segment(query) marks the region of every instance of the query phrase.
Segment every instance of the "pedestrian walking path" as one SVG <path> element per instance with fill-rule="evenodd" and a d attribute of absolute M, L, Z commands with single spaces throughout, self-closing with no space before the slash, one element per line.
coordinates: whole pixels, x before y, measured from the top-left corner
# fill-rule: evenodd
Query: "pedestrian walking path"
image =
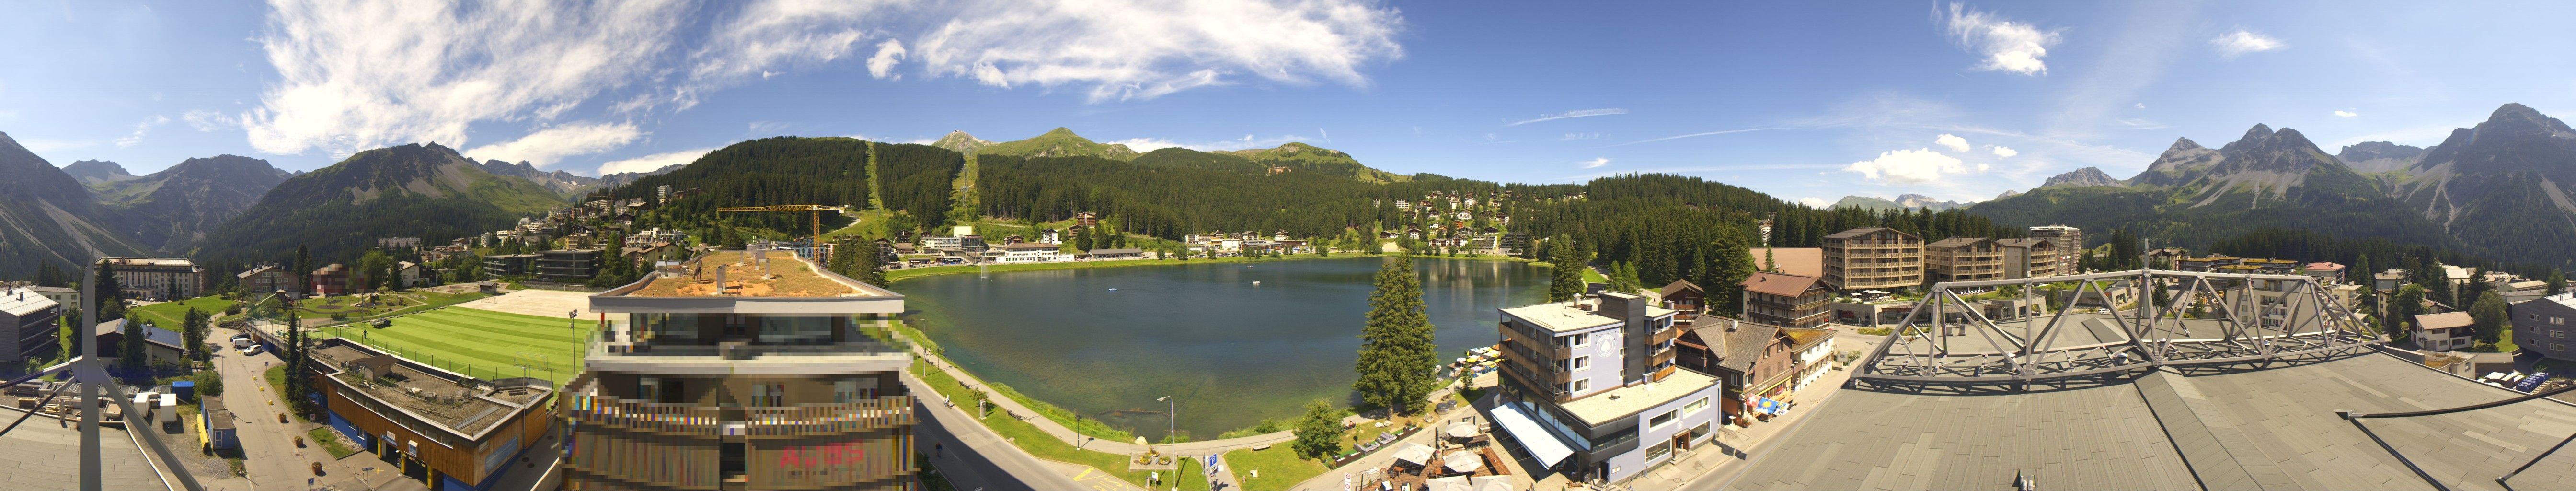
<path fill-rule="evenodd" d="M 995 394 L 989 401 L 1010 414 L 1077 448 L 1124 455 L 1142 453 L 1145 449 L 1129 441 L 1107 441 L 1081 434 L 1011 398 Z M 1168 454 L 1189 455 L 1203 455 L 1259 446 L 1280 444 L 1294 439 L 1293 432 L 1281 431 L 1273 433 L 1228 439 L 1151 445 L 1156 449 Z M 915 354 L 967 387 L 991 392 L 986 383 L 948 362 L 917 348 Z"/>

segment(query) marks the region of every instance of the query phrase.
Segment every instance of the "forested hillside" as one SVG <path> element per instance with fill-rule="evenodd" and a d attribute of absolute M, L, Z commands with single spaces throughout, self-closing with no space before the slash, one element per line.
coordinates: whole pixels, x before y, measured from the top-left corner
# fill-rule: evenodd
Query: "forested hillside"
<path fill-rule="evenodd" d="M 871 202 L 868 166 L 872 155 L 876 162 L 881 198 L 889 208 L 905 211 L 928 226 L 938 226 L 948 205 L 950 182 L 963 165 L 962 154 L 928 145 L 874 143 L 850 138 L 774 137 L 737 143 L 710 153 L 675 171 L 641 178 L 607 193 L 618 198 L 654 198 L 658 186 L 668 185 L 677 190 L 703 189 L 704 194 L 674 201 L 652 213 L 652 224 L 698 230 L 702 237 L 719 237 L 704 228 L 714 224 L 808 235 L 809 216 L 795 213 L 743 213 L 718 216 L 718 207 L 808 204 L 868 207 Z M 848 224 L 848 216 L 825 216 L 827 228 Z"/>
<path fill-rule="evenodd" d="M 434 244 L 514 225 L 517 218 L 565 204 L 552 190 L 523 179 L 494 176 L 445 146 L 413 144 L 362 151 L 334 165 L 285 180 L 266 193 L 257 203 L 210 232 L 195 256 L 217 271 L 249 263 L 277 260 L 284 254 L 306 246 L 318 260 L 335 261 L 354 257 L 383 237 L 419 237 Z"/>

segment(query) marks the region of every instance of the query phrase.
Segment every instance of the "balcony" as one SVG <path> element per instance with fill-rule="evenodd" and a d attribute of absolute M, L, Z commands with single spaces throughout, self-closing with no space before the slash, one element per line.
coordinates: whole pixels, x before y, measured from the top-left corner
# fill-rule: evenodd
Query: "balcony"
<path fill-rule="evenodd" d="M 842 404 L 812 404 L 783 407 L 712 407 L 681 403 L 657 403 L 586 394 L 565 394 L 566 415 L 582 426 L 605 426 L 660 433 L 714 437 L 722 436 L 727 426 L 739 424 L 747 436 L 784 436 L 858 432 L 908 427 L 914 422 L 914 399 L 909 396 L 893 396 Z"/>

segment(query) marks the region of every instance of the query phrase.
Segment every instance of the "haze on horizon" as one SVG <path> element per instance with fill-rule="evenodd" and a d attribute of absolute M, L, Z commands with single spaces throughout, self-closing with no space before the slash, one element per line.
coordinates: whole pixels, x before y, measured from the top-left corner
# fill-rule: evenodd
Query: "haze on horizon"
<path fill-rule="evenodd" d="M 277 0 L 261 5 L 166 2 L 18 2 L 0 20 L 0 43 L 18 48 L 0 68 L 0 128 L 55 164 L 110 159 L 141 175 L 189 158 L 229 153 L 264 158 L 292 171 L 319 168 L 360 149 L 435 141 L 479 159 L 523 160 L 584 175 L 659 168 L 737 141 L 781 134 L 927 142 L 955 129 L 994 141 L 1022 139 L 1062 125 L 1094 139 L 1138 148 L 1248 149 L 1298 141 L 1346 151 L 1374 168 L 1511 182 L 1568 182 L 1611 173 L 1664 172 L 1707 177 L 1818 205 L 1847 194 L 1977 201 L 2088 165 L 2125 179 L 2178 137 L 2221 144 L 2256 123 L 2301 130 L 2326 148 L 2378 139 L 2426 147 L 2511 101 L 2551 114 L 2576 113 L 2576 64 L 2565 49 L 2576 36 L 2562 25 L 2576 5 L 2536 2 L 2459 4 L 2142 2 L 2100 5 L 2039 2 L 1897 3 L 1865 5 L 1393 4 L 1357 0 L 1060 2 L 987 0 L 934 4 L 885 2 L 679 1 L 374 6 L 323 0 Z"/>

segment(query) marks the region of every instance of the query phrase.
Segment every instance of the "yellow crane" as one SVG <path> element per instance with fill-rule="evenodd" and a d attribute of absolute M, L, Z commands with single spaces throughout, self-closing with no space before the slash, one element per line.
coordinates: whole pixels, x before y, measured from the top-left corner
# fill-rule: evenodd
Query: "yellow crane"
<path fill-rule="evenodd" d="M 820 212 L 825 211 L 847 212 L 850 206 L 818 205 L 805 205 L 782 205 L 743 207 L 721 207 L 716 211 L 723 212 L 793 212 L 802 211 L 810 213 L 812 226 L 814 231 L 814 244 L 819 247 L 822 242 L 820 238 Z"/>

